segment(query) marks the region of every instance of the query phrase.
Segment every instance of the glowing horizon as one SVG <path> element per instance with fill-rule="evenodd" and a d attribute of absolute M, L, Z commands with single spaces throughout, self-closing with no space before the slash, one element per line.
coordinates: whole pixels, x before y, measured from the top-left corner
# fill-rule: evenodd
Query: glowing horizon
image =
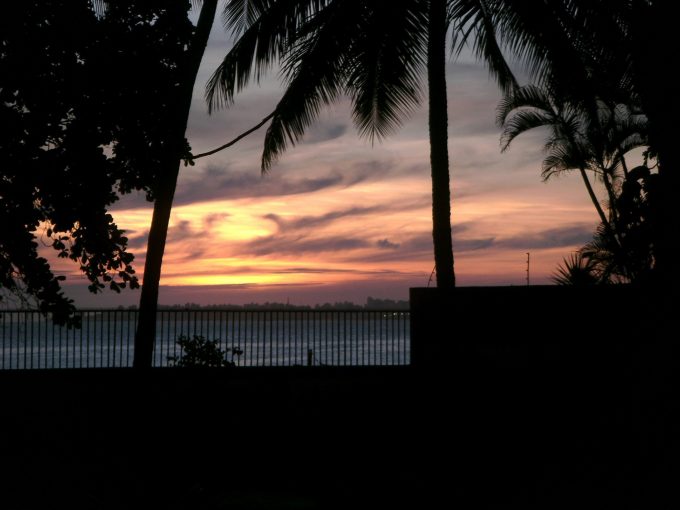
<path fill-rule="evenodd" d="M 231 149 L 196 161 L 196 166 L 181 169 L 164 258 L 160 303 L 169 304 L 204 299 L 205 304 L 269 301 L 285 297 L 302 302 L 360 300 L 366 297 L 406 299 L 409 287 L 427 285 L 433 268 L 429 163 L 426 109 L 417 110 L 396 135 L 373 146 L 355 135 L 347 99 L 325 110 L 300 145 L 290 148 L 268 174 L 261 177 L 259 167 L 263 130 L 250 136 Z M 526 252 L 531 252 L 531 283 L 547 284 L 560 261 L 589 240 L 599 219 L 577 174 L 544 183 L 540 180 L 542 133 L 522 135 L 507 153 L 499 154 L 499 129 L 494 125 L 495 107 L 501 97 L 484 68 L 465 58 L 448 66 L 453 240 L 457 280 L 460 285 L 524 285 L 526 277 Z M 196 85 L 188 137 L 195 153 L 218 146 L 258 122 L 272 110 L 282 92 L 273 78 L 240 94 L 234 107 L 207 117 L 202 87 L 229 44 L 217 23 Z M 140 196 L 126 196 L 111 210 L 117 224 L 127 231 L 137 270 L 141 277 L 152 206 Z M 134 292 L 91 298 L 85 297 L 77 267 L 59 262 L 54 266 L 69 277 L 66 289 L 79 301 L 133 304 L 139 295 Z"/>

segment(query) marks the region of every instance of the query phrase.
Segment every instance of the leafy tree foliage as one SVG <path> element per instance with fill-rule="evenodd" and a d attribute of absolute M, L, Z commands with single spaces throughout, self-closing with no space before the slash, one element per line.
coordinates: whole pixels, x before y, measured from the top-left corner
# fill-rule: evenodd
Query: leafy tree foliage
<path fill-rule="evenodd" d="M 225 22 L 240 38 L 208 82 L 207 95 L 211 109 L 230 103 L 234 95 L 253 79 L 257 79 L 276 61 L 281 61 L 286 88 L 274 112 L 265 138 L 261 169 L 267 171 L 287 147 L 297 144 L 324 107 L 345 94 L 351 98 L 353 119 L 359 133 L 372 140 L 381 139 L 393 133 L 403 120 L 421 101 L 423 74 L 427 71 L 433 207 L 433 241 L 438 287 L 453 288 L 455 280 L 451 233 L 445 65 L 448 21 L 446 0 L 300 0 L 282 0 L 271 2 L 236 0 L 229 2 Z"/>
<path fill-rule="evenodd" d="M 55 251 L 59 257 L 75 261 L 88 279 L 91 291 L 139 286 L 123 231 L 118 228 L 108 210 L 121 194 L 143 189 L 151 200 L 165 149 L 167 122 L 162 122 L 174 102 L 177 63 L 192 28 L 187 19 L 188 2 L 117 2 L 110 5 L 105 15 L 97 15 L 89 2 L 82 0 L 36 0 L 8 3 L 0 20 L 0 221 L 3 231 L 0 241 L 0 288 L 33 296 L 43 312 L 51 312 L 57 322 L 73 321 L 73 306 L 60 287 L 63 276 L 57 276 L 39 250 L 42 243 Z"/>
<path fill-rule="evenodd" d="M 595 111 L 598 99 L 613 104 L 637 105 L 646 117 L 649 145 L 658 157 L 658 184 L 657 188 L 655 226 L 651 228 L 655 252 L 653 281 L 678 295 L 680 276 L 680 266 L 676 262 L 675 246 L 680 220 L 676 205 L 680 163 L 677 150 L 679 103 L 671 99 L 677 95 L 673 66 L 667 58 L 677 52 L 674 4 L 663 0 L 544 0 L 536 2 L 523 2 L 504 0 L 455 0 L 452 14 L 464 31 L 476 29 L 485 33 L 525 65 L 529 75 L 539 87 L 548 87 L 556 98 Z M 481 48 L 477 54 L 485 56 Z"/>
<path fill-rule="evenodd" d="M 194 335 L 191 338 L 183 335 L 177 338 L 177 343 L 181 349 L 181 354 L 168 356 L 168 360 L 172 366 L 179 367 L 231 367 L 235 366 L 234 357 L 242 355 L 243 351 L 238 348 L 227 348 L 226 351 L 221 349 L 217 340 L 208 340 L 204 337 L 199 335 Z M 231 352 L 231 360 L 226 357 Z"/>

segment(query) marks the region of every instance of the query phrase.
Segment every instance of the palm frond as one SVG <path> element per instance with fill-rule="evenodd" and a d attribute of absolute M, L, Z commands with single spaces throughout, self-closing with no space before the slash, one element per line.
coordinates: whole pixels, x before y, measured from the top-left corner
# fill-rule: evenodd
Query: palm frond
<path fill-rule="evenodd" d="M 449 2 L 449 18 L 453 24 L 452 39 L 452 52 L 458 55 L 466 45 L 471 45 L 474 54 L 486 63 L 490 72 L 501 88 L 506 93 L 518 88 L 518 83 L 510 67 L 499 43 L 497 31 L 497 19 L 495 19 L 493 2 L 485 0 L 466 0 L 466 1 Z"/>
<path fill-rule="evenodd" d="M 536 109 L 526 108 L 515 112 L 510 117 L 505 119 L 504 128 L 501 137 L 501 150 L 505 151 L 516 137 L 525 132 L 532 129 L 542 127 L 550 127 L 554 120 L 551 113 Z"/>
<path fill-rule="evenodd" d="M 551 280 L 558 285 L 579 286 L 590 286 L 602 283 L 601 277 L 598 270 L 597 263 L 591 258 L 581 252 L 571 254 L 568 258 L 564 258 L 561 264 L 557 267 L 556 272 L 552 275 Z"/>
<path fill-rule="evenodd" d="M 554 144 L 548 152 L 542 163 L 541 176 L 544 182 L 556 175 L 566 171 L 576 170 L 585 164 L 583 158 L 579 152 L 571 144 Z"/>
<path fill-rule="evenodd" d="M 234 29 L 241 36 L 217 68 L 206 85 L 206 97 L 210 111 L 228 105 L 233 101 L 234 95 L 248 85 L 253 78 L 257 81 L 270 69 L 275 62 L 283 58 L 290 47 L 294 45 L 301 25 L 315 12 L 328 2 L 321 0 L 285 0 L 271 1 L 259 0 L 250 2 L 243 0 L 239 1 L 235 0 L 227 4 L 226 19 L 228 23 L 234 23 Z M 247 15 L 242 4 L 248 4 L 250 8 Z"/>
<path fill-rule="evenodd" d="M 400 126 L 403 118 L 420 104 L 421 77 L 424 71 L 427 47 L 427 13 L 424 2 L 414 2 L 410 0 L 382 0 L 374 3 L 374 7 L 367 11 L 356 30 L 357 37 L 350 49 L 348 64 L 347 90 L 353 100 L 353 117 L 360 134 L 371 139 L 384 138 Z"/>
<path fill-rule="evenodd" d="M 515 90 L 511 93 L 505 94 L 497 108 L 496 124 L 500 126 L 504 125 L 509 115 L 515 110 L 522 108 L 531 108 L 548 113 L 551 113 L 555 110 L 548 94 L 545 90 L 534 85 L 526 85 Z"/>
<path fill-rule="evenodd" d="M 577 40 L 573 36 L 574 2 L 549 1 L 541 2 L 510 2 L 503 0 L 486 0 L 494 13 L 494 18 L 502 47 L 524 64 L 525 68 L 538 85 L 560 88 L 558 97 L 571 97 L 574 90 L 589 88 L 588 75 Z"/>
<path fill-rule="evenodd" d="M 361 0 L 352 0 L 342 3 L 331 4 L 308 20 L 300 30 L 300 34 L 294 47 L 287 55 L 283 63 L 282 73 L 287 83 L 286 91 L 277 105 L 270 125 L 265 136 L 262 164 L 262 170 L 267 171 L 289 144 L 293 145 L 301 139 L 306 129 L 317 117 L 322 107 L 332 102 L 344 91 L 347 78 L 348 50 L 356 37 L 353 27 L 357 27 L 355 11 L 361 8 Z"/>
<path fill-rule="evenodd" d="M 225 27 L 232 32 L 233 36 L 240 36 L 250 27 L 256 23 L 258 19 L 267 9 L 271 7 L 271 1 L 263 0 L 229 0 L 225 5 L 222 15 L 222 20 Z"/>

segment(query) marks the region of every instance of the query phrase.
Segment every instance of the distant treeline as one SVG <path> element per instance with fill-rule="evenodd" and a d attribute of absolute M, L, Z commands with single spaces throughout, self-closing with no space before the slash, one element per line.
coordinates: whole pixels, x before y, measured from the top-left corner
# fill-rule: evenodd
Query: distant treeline
<path fill-rule="evenodd" d="M 159 305 L 158 310 L 267 310 L 274 309 L 297 310 L 409 310 L 409 302 L 404 300 L 380 299 L 369 297 L 364 305 L 359 305 L 348 301 L 329 303 L 317 304 L 313 306 L 307 305 L 295 305 L 287 303 L 272 302 L 256 303 L 250 303 L 242 305 L 226 304 L 220 304 L 202 305 L 195 303 L 190 303 L 170 305 Z M 133 310 L 138 309 L 136 305 L 125 307 L 121 305 L 117 309 L 128 309 Z"/>

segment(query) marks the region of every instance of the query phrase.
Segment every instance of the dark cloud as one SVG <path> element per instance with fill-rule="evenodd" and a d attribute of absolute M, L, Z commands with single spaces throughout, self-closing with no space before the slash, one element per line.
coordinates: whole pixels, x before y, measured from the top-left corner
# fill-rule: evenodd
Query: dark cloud
<path fill-rule="evenodd" d="M 175 240 L 184 240 L 203 237 L 204 233 L 200 231 L 196 230 L 192 228 L 191 222 L 186 220 L 182 220 L 171 226 L 168 230 L 168 238 Z"/>
<path fill-rule="evenodd" d="M 262 267 L 258 266 L 240 266 L 236 267 L 226 266 L 220 268 L 220 275 L 260 275 L 264 272 L 268 274 L 344 274 L 368 276 L 373 275 L 381 275 L 385 276 L 396 275 L 409 275 L 413 273 L 393 270 L 374 270 L 348 269 L 329 267 L 322 267 L 308 268 L 299 266 L 286 268 L 274 267 L 268 267 L 265 263 Z M 191 270 L 193 271 L 176 272 L 172 273 L 174 277 L 183 276 L 209 276 L 214 274 L 214 270 Z"/>
<path fill-rule="evenodd" d="M 206 201 L 277 197 L 304 194 L 333 188 L 340 189 L 371 181 L 385 181 L 392 177 L 417 174 L 424 169 L 417 167 L 403 167 L 392 161 L 382 161 L 370 160 L 349 163 L 345 166 L 336 165 L 332 168 L 317 172 L 309 177 L 300 174 L 298 169 L 275 169 L 263 176 L 257 167 L 250 171 L 237 170 L 227 165 L 209 165 L 205 167 L 190 167 L 181 174 L 173 202 L 174 206 L 186 205 Z M 144 194 L 132 194 L 124 197 L 114 206 L 113 211 L 149 208 L 153 205 L 145 199 Z"/>
<path fill-rule="evenodd" d="M 362 272 L 358 270 L 346 269 L 326 268 L 328 267 L 321 268 L 289 267 L 291 268 L 277 269 L 270 271 L 274 274 L 317 274 L 340 273 L 356 274 Z"/>
<path fill-rule="evenodd" d="M 453 248 L 455 253 L 460 253 L 485 249 L 491 247 L 495 241 L 495 237 L 471 238 L 460 238 L 459 233 L 466 231 L 470 229 L 470 224 L 463 224 L 455 228 L 452 237 Z M 433 241 L 432 234 L 428 232 L 410 238 L 403 242 L 403 247 L 408 254 L 414 254 L 433 253 Z"/>
<path fill-rule="evenodd" d="M 461 254 L 476 251 L 496 248 L 505 249 L 532 250 L 567 247 L 577 245 L 582 245 L 592 238 L 592 226 L 588 224 L 577 224 L 559 228 L 550 229 L 524 236 L 516 236 L 508 238 L 500 238 L 495 236 L 477 237 L 461 237 L 462 232 L 472 232 L 476 229 L 473 223 L 469 222 L 463 224 L 455 225 L 453 229 L 453 242 L 454 254 Z M 391 250 L 382 250 L 369 257 L 372 262 L 390 262 L 400 260 L 415 260 L 420 258 L 433 256 L 433 242 L 430 232 L 399 240 L 398 248 Z M 366 257 L 355 259 L 359 261 L 365 261 Z"/>
<path fill-rule="evenodd" d="M 409 275 L 413 273 L 393 270 L 372 270 L 350 269 L 341 269 L 328 267 L 322 268 L 312 268 L 295 267 L 291 268 L 272 270 L 271 273 L 275 274 L 346 274 L 366 276 L 373 276 L 380 275 L 384 276 L 397 275 Z"/>
<path fill-rule="evenodd" d="M 385 239 L 379 240 L 376 243 L 379 248 L 384 249 L 392 250 L 400 248 L 400 244 L 390 242 L 386 237 Z"/>
<path fill-rule="evenodd" d="M 229 217 L 231 214 L 224 212 L 214 213 L 204 217 L 204 222 L 205 226 L 209 228 L 214 226 L 217 223 Z"/>
<path fill-rule="evenodd" d="M 259 238 L 246 244 L 243 249 L 243 253 L 254 256 L 259 256 L 289 254 L 320 253 L 329 252 L 339 252 L 365 248 L 372 245 L 365 240 L 357 238 L 337 236 L 332 236 L 317 238 L 307 238 L 299 236 L 296 237 L 276 235 Z"/>
<path fill-rule="evenodd" d="M 344 124 L 336 123 L 329 124 L 318 124 L 311 128 L 310 130 L 304 138 L 304 144 L 310 144 L 319 143 L 332 140 L 340 137 L 347 132 L 348 126 Z"/>
<path fill-rule="evenodd" d="M 113 204 L 110 210 L 115 218 L 116 211 L 145 208 L 150 209 L 153 207 L 153 203 L 147 200 L 144 193 L 133 191 L 131 193 L 121 196 L 119 200 Z"/>
<path fill-rule="evenodd" d="M 491 113 L 484 117 L 478 117 L 461 115 L 452 123 L 449 135 L 451 137 L 465 137 L 497 135 L 500 138 L 501 129 L 494 124 L 493 117 L 493 109 L 491 109 Z M 479 109 L 483 111 L 482 107 Z"/>
<path fill-rule="evenodd" d="M 499 240 L 494 244 L 498 247 L 516 249 L 543 249 L 567 247 L 577 245 L 582 245 L 592 239 L 593 233 L 593 228 L 591 224 L 574 224 L 568 226 L 550 229 L 540 232 L 523 236 L 516 236 L 509 238 Z"/>
<path fill-rule="evenodd" d="M 187 220 L 181 220 L 169 227 L 167 235 L 168 243 L 173 243 L 172 248 L 166 248 L 166 254 L 171 249 L 176 250 L 180 247 L 183 251 L 180 253 L 173 253 L 181 256 L 182 260 L 200 260 L 208 251 L 205 243 L 210 241 L 210 228 L 223 219 L 230 215 L 227 213 L 214 213 L 203 218 L 202 226 L 197 228 L 193 223 Z M 128 245 L 129 250 L 140 258 L 144 256 L 144 252 L 138 251 L 146 248 L 148 240 L 149 230 L 142 233 L 131 236 Z"/>
<path fill-rule="evenodd" d="M 386 239 L 378 241 L 374 246 L 378 246 L 380 249 L 368 257 L 364 256 L 351 259 L 357 262 L 364 262 L 368 260 L 372 262 L 382 262 L 386 263 L 398 261 L 412 260 L 416 260 L 433 257 L 433 241 L 431 233 L 427 232 L 397 240 L 400 242 L 390 241 Z M 454 231 L 453 241 L 454 253 L 462 253 L 490 248 L 495 244 L 495 237 L 459 239 Z M 470 228 L 469 224 L 463 224 L 458 227 L 459 231 L 464 231 Z M 386 240 L 388 244 L 382 243 Z"/>
<path fill-rule="evenodd" d="M 227 169 L 221 170 L 214 167 L 210 167 L 199 176 L 184 180 L 178 188 L 173 205 L 184 205 L 204 201 L 292 195 L 312 192 L 343 185 L 345 178 L 339 172 L 319 177 L 294 179 L 285 177 L 281 174 L 275 174 L 261 175 L 258 171 L 249 172 L 231 172 Z"/>
<path fill-rule="evenodd" d="M 149 233 L 148 230 L 143 233 L 139 235 L 132 237 L 129 236 L 128 247 L 131 251 L 135 252 L 135 250 L 146 247 Z"/>
<path fill-rule="evenodd" d="M 236 171 L 227 167 L 210 166 L 194 175 L 186 176 L 179 182 L 173 205 L 184 205 L 199 202 L 217 200 L 276 197 L 309 193 L 331 188 L 346 188 L 368 180 L 378 179 L 385 176 L 390 170 L 389 164 L 382 162 L 363 162 L 350 165 L 346 168 L 335 168 L 323 174 L 310 177 L 302 177 L 288 174 L 282 171 L 273 171 L 263 176 L 257 169 L 250 172 Z"/>
<path fill-rule="evenodd" d="M 289 220 L 282 218 L 275 214 L 267 214 L 263 218 L 273 221 L 277 226 L 280 232 L 286 232 L 298 230 L 305 230 L 325 226 L 337 220 L 349 217 L 361 216 L 386 210 L 386 206 L 373 206 L 371 207 L 354 207 L 342 210 L 334 211 L 318 216 L 304 216 Z"/>
<path fill-rule="evenodd" d="M 486 249 L 492 247 L 495 243 L 495 237 L 484 237 L 486 238 L 470 239 L 461 239 L 453 241 L 454 252 L 461 253 Z"/>
<path fill-rule="evenodd" d="M 472 229 L 473 231 L 476 226 L 474 222 L 468 222 L 456 223 L 452 225 L 452 236 L 454 239 L 462 234 L 462 233 L 470 231 Z"/>
<path fill-rule="evenodd" d="M 365 263 L 368 259 L 372 262 L 390 262 L 408 260 L 415 260 L 432 255 L 432 236 L 428 233 L 424 233 L 398 240 L 398 242 L 390 242 L 396 246 L 391 249 L 385 249 L 385 247 L 381 247 L 369 256 L 356 257 L 350 260 L 359 263 Z M 374 249 L 377 244 L 373 244 Z"/>

